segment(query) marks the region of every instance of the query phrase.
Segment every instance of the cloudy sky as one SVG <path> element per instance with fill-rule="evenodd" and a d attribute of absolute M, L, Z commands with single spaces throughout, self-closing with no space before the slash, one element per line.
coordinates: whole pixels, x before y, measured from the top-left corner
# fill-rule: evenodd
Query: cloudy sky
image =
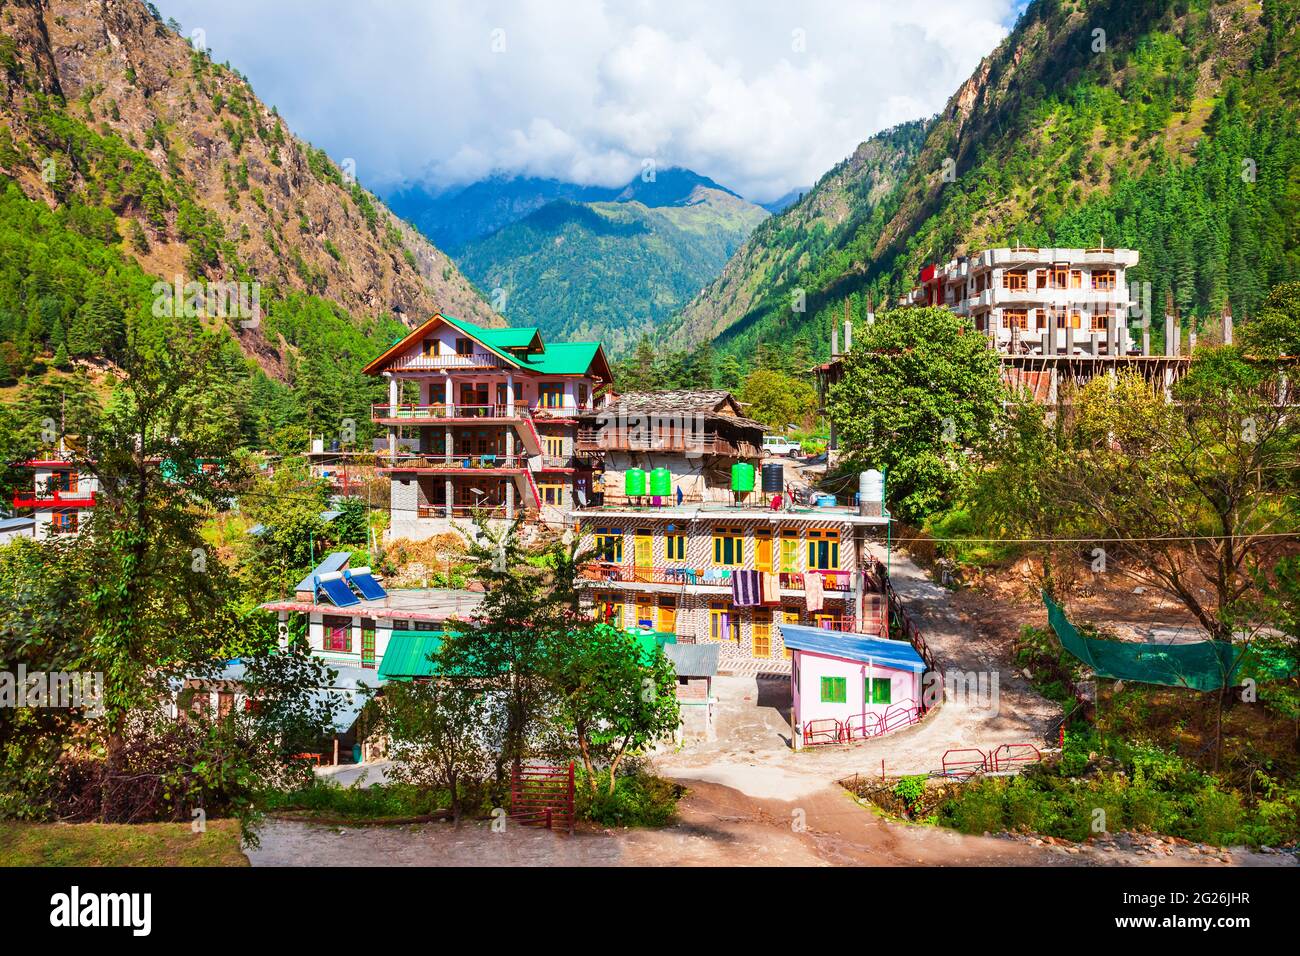
<path fill-rule="evenodd" d="M 516 0 L 454 3 L 417 0 L 155 0 L 163 15 L 180 21 L 186 35 L 197 29 L 215 58 L 241 70 L 264 101 L 276 105 L 295 132 L 327 150 L 336 161 L 355 159 L 359 179 L 379 192 L 398 182 L 421 179 L 439 188 L 468 183 L 498 171 L 614 186 L 632 178 L 646 161 L 692 168 L 759 202 L 812 183 L 871 133 L 899 122 L 933 114 L 1011 27 L 1024 0 L 837 0 L 805 3 L 723 0 L 704 3 L 669 0 Z"/>

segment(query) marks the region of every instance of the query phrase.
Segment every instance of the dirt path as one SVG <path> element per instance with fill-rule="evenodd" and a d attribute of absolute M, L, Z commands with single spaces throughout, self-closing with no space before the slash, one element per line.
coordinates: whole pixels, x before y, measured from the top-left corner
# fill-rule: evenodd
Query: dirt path
<path fill-rule="evenodd" d="M 719 785 L 695 782 L 679 806 L 679 820 L 671 826 L 656 830 L 584 829 L 572 836 L 508 825 L 503 832 L 493 832 L 487 822 L 468 822 L 457 828 L 445 823 L 395 827 L 329 827 L 271 820 L 261 829 L 261 847 L 245 850 L 253 866 L 637 866 L 1026 865 L 1223 865 L 1223 857 L 1237 864 L 1284 865 L 1290 857 L 1219 851 L 1211 855 L 1176 846 L 1168 853 L 1126 848 L 1038 846 L 1027 840 L 968 836 L 937 828 L 892 823 L 856 803 L 844 789 L 825 785 L 792 801 L 759 799 Z"/>

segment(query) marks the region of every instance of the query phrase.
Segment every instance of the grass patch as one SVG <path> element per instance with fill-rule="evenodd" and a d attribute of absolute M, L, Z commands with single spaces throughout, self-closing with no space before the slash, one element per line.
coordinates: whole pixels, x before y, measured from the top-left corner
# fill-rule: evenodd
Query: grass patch
<path fill-rule="evenodd" d="M 608 826 L 627 827 L 660 827 L 668 825 L 675 819 L 677 802 L 686 792 L 685 788 L 666 779 L 644 772 L 639 772 L 617 776 L 614 794 L 608 794 L 608 774 L 597 774 L 596 795 L 592 797 L 586 773 L 579 769 L 575 781 L 575 812 L 577 817 Z"/>
<path fill-rule="evenodd" d="M 193 833 L 189 823 L 113 824 L 83 823 L 73 824 L 0 821 L 0 866 L 144 866 L 165 867 L 188 866 L 249 866 L 248 861 L 240 849 L 240 829 L 237 820 L 223 819 L 208 822 L 206 833 Z"/>
<path fill-rule="evenodd" d="M 430 816 L 446 809 L 450 803 L 449 793 L 402 783 L 383 784 L 366 787 L 344 787 L 331 782 L 318 780 L 309 786 L 292 792 L 272 791 L 260 795 L 258 803 L 262 812 L 300 815 L 310 818 L 335 819 L 340 818 L 359 821 L 378 821 Z"/>
<path fill-rule="evenodd" d="M 1094 731 L 1067 733 L 1065 748 L 1058 759 L 1029 769 L 1018 777 L 976 780 L 965 785 L 938 808 L 938 821 L 966 833 L 1007 831 L 1032 832 L 1078 841 L 1105 831 L 1144 830 L 1214 845 L 1283 845 L 1300 839 L 1300 787 L 1259 772 L 1249 792 L 1235 790 L 1185 759 L 1155 746 L 1121 742 L 1105 748 Z"/>

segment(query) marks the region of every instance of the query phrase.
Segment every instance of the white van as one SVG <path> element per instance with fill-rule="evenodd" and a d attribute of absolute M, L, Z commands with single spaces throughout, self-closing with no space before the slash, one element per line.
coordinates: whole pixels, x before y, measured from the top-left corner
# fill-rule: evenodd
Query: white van
<path fill-rule="evenodd" d="M 781 436 L 765 436 L 763 440 L 763 452 L 765 456 L 786 456 L 798 453 L 801 448 L 801 444 Z"/>

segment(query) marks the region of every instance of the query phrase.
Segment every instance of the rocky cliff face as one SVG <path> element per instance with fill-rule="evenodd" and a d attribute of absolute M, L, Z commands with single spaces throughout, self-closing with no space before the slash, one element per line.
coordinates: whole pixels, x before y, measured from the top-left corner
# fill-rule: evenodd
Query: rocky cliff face
<path fill-rule="evenodd" d="M 4 126 L 0 166 L 32 199 L 110 208 L 125 248 L 151 273 L 167 277 L 258 280 L 272 294 L 301 290 L 334 300 L 359 321 L 388 313 L 413 325 L 437 309 L 490 325 L 502 323 L 449 258 L 398 218 L 318 149 L 295 137 L 275 110 L 260 102 L 243 76 L 196 50 L 139 0 L 11 0 L 0 9 L 0 126 Z"/>

